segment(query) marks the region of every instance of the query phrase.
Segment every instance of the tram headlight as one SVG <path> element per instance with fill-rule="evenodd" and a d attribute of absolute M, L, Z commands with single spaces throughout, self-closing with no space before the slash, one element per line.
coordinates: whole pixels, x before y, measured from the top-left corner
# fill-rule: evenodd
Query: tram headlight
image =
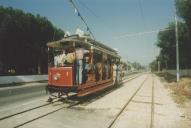
<path fill-rule="evenodd" d="M 53 78 L 55 81 L 59 80 L 60 78 L 60 73 L 59 75 L 58 73 L 54 75 Z"/>
<path fill-rule="evenodd" d="M 58 76 L 54 76 L 53 78 L 55 81 L 58 80 Z"/>

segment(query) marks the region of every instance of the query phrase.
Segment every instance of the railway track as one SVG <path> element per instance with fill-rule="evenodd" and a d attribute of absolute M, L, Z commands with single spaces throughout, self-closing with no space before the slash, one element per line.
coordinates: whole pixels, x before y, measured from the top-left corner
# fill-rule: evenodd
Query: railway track
<path fill-rule="evenodd" d="M 8 118 L 10 118 L 17 115 L 27 112 L 32 111 L 32 110 L 40 108 L 51 104 L 51 103 L 46 103 L 44 104 L 43 104 L 39 106 L 33 107 L 23 111 L 18 112 L 13 114 L 7 115 L 3 117 L 0 118 L 0 121 L 4 120 Z M 52 103 L 56 102 L 57 102 L 59 101 L 55 101 Z"/>
<path fill-rule="evenodd" d="M 124 111 L 124 110 L 128 108 L 128 106 L 132 101 L 133 103 L 133 100 L 138 93 L 144 85 L 148 78 L 148 75 L 141 84 L 136 90 L 130 98 L 121 109 L 116 115 L 109 125 L 108 128 L 112 128 L 117 121 Z M 151 100 L 151 104 L 150 102 L 151 106 L 150 121 L 150 128 L 153 128 L 154 127 L 153 123 L 154 121 L 154 77 L 152 74 L 152 89 Z"/>
<path fill-rule="evenodd" d="M 154 88 L 154 77 L 152 73 L 152 93 L 151 106 L 151 115 L 150 128 L 153 128 L 154 126 L 153 122 L 154 124 L 154 102 L 155 104 L 154 98 L 155 94 L 154 91 L 155 93 Z"/>
<path fill-rule="evenodd" d="M 70 108 L 79 104 L 80 104 L 87 101 L 83 100 L 85 101 L 75 101 L 59 102 L 59 100 L 56 100 L 56 101 L 35 107 L 30 109 L 13 114 L 6 116 L 1 118 L 0 123 L 1 126 L 6 128 L 7 127 L 12 127 L 17 128 L 25 125 L 29 123 L 44 117 L 54 113 L 64 108 Z M 24 116 L 23 122 L 21 119 L 19 122 L 19 120 L 22 116 L 22 119 Z M 15 122 L 13 124 L 9 123 L 11 122 Z"/>
<path fill-rule="evenodd" d="M 87 98 L 84 100 L 75 101 L 63 102 L 58 102 L 61 100 L 57 99 L 51 103 L 47 103 L 34 107 L 33 107 L 29 109 L 12 114 L 8 115 L 5 116 L 0 118 L 0 125 L 2 121 L 3 122 L 5 122 L 0 126 L 7 127 L 12 127 L 16 128 L 21 127 L 34 121 L 42 118 L 49 115 L 54 113 L 65 108 L 71 108 L 75 106 L 92 100 L 92 98 Z M 132 76 L 127 79 L 124 79 L 122 83 L 125 83 L 134 79 L 140 76 L 141 75 L 134 75 L 136 76 Z M 26 117 L 29 118 L 24 121 L 20 121 L 15 124 L 10 124 L 10 122 L 14 122 L 20 118 L 22 117 Z M 36 113 L 38 114 L 33 117 L 31 117 L 32 113 Z M 11 126 L 6 126 L 6 124 L 10 125 Z M 101 98 L 99 97 L 95 98 L 97 99 Z M 42 113 L 40 112 L 45 111 Z"/>
<path fill-rule="evenodd" d="M 77 101 L 79 102 L 75 102 L 67 106 L 65 106 L 59 107 L 59 108 L 52 111 L 46 113 L 38 116 L 39 117 L 34 118 L 23 123 L 19 124 L 15 126 L 14 127 L 14 128 L 18 128 L 25 125 L 30 123 L 34 121 L 44 117 L 52 114 L 58 111 L 63 109 L 64 108 L 70 108 L 82 103 L 86 101 Z"/>
<path fill-rule="evenodd" d="M 47 106 L 52 104 L 63 100 L 64 99 L 59 98 L 61 99 L 57 98 L 54 98 L 54 101 L 50 102 L 47 102 L 43 104 L 29 108 L 25 110 L 21 111 L 11 114 L 1 117 L 0 116 L 0 121 L 4 120 L 8 118 L 14 117 L 14 116 L 28 112 L 39 108 Z M 73 95 L 71 96 L 68 98 L 73 97 Z"/>

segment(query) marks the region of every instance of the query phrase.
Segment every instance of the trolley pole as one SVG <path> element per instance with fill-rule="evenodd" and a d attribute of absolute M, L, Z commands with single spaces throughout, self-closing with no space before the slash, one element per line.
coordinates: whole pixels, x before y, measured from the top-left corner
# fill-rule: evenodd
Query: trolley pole
<path fill-rule="evenodd" d="M 180 78 L 179 71 L 179 48 L 178 35 L 178 25 L 177 21 L 176 12 L 175 13 L 175 30 L 176 44 L 176 72 L 177 82 L 178 82 Z"/>

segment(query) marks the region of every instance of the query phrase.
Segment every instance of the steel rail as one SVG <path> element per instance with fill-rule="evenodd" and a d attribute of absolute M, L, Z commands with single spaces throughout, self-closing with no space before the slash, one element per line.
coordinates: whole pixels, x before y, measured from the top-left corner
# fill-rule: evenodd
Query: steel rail
<path fill-rule="evenodd" d="M 14 126 L 14 128 L 18 128 L 25 125 L 30 123 L 34 121 L 49 115 L 54 113 L 65 108 L 70 108 L 76 106 L 76 105 L 84 103 L 86 101 L 79 101 L 79 102 L 72 104 L 66 107 L 67 106 L 64 106 L 55 110 L 51 111 L 47 113 L 37 117 L 25 122 L 20 124 L 16 126 Z"/>
<path fill-rule="evenodd" d="M 154 127 L 153 122 L 154 124 L 154 94 L 155 96 L 154 89 L 154 77 L 152 73 L 152 93 L 151 106 L 151 117 L 150 124 L 150 128 L 153 128 Z"/>
<path fill-rule="evenodd" d="M 18 112 L 13 114 L 7 115 L 3 117 L 0 118 L 0 121 L 13 117 L 17 115 L 21 114 L 34 110 L 42 107 L 47 106 L 60 101 L 60 99 L 56 99 L 58 100 L 52 102 L 43 104 L 38 106 L 27 109 L 23 111 Z"/>
<path fill-rule="evenodd" d="M 141 84 L 136 90 L 130 98 L 126 103 L 115 117 L 108 127 L 106 128 L 111 128 L 116 121 L 122 113 L 132 100 L 139 91 L 143 86 L 145 82 L 148 78 L 148 75 Z"/>
<path fill-rule="evenodd" d="M 45 106 L 52 104 L 51 103 L 47 103 L 36 107 L 31 108 L 20 112 L 9 115 L 5 116 L 0 118 L 0 122 L 2 120 L 4 120 L 8 118 L 14 117 L 14 116 L 28 112 Z"/>

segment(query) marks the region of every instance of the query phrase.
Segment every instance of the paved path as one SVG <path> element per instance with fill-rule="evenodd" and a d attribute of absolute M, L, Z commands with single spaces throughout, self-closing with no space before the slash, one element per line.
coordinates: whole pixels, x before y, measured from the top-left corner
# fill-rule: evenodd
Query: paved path
<path fill-rule="evenodd" d="M 178 107 L 178 105 L 174 102 L 170 96 L 170 93 L 165 89 L 163 84 L 160 81 L 158 77 L 154 75 L 148 74 L 147 79 L 140 90 L 138 92 L 132 100 L 125 109 L 124 111 L 115 122 L 113 126 L 111 127 L 120 128 L 128 128 L 126 127 L 135 128 L 170 128 L 190 128 L 191 126 L 191 121 L 185 120 L 182 116 L 184 115 L 183 114 Z M 86 108 L 97 109 L 109 109 L 110 111 L 110 115 L 116 114 L 119 110 L 130 98 L 130 97 L 135 90 L 146 77 L 147 76 L 142 76 L 142 77 L 132 81 L 128 83 L 123 87 L 119 90 L 116 91 L 93 103 L 86 106 L 84 107 Z"/>

